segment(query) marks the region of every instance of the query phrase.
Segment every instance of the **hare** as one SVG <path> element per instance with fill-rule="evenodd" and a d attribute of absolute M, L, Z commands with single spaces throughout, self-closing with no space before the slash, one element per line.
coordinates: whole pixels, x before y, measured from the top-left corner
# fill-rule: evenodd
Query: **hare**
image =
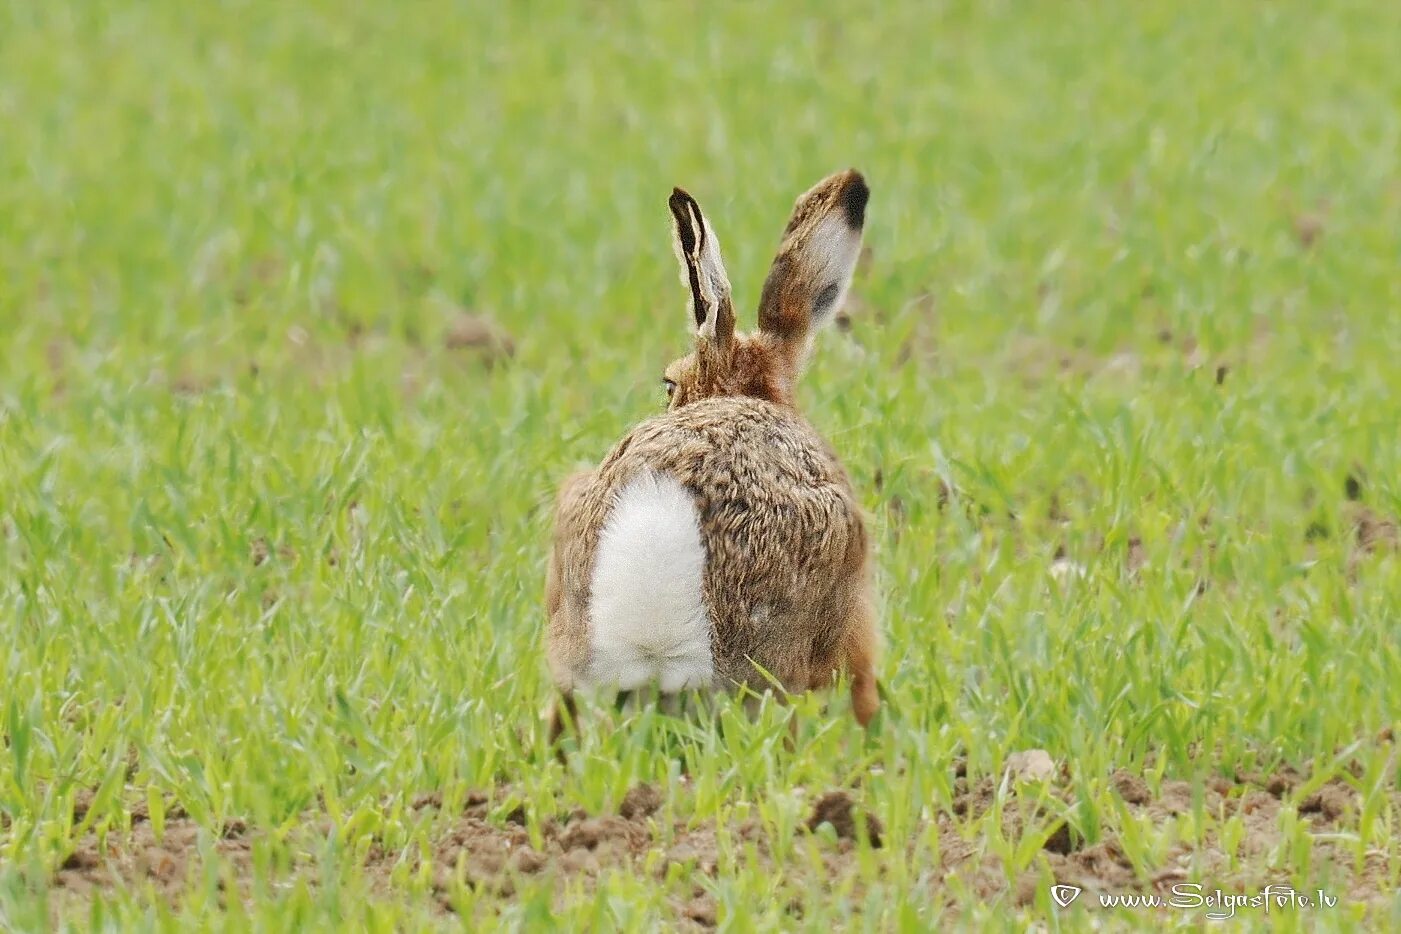
<path fill-rule="evenodd" d="M 641 423 L 621 440 L 596 469 L 571 476 L 559 493 L 546 585 L 548 666 L 560 696 L 549 719 L 551 743 L 576 716 L 575 689 L 592 688 L 624 692 L 655 685 L 664 695 L 691 689 L 769 688 L 771 675 L 790 694 L 820 688 L 847 673 L 855 719 L 866 727 L 879 705 L 874 665 L 878 642 L 868 568 L 868 537 L 848 477 L 830 446 L 795 409 L 794 390 L 816 329 L 832 319 L 845 298 L 859 254 L 869 188 L 857 170 L 833 174 L 798 198 L 761 293 L 757 333 L 737 333 L 730 287 L 716 236 L 694 198 L 677 188 L 669 198 L 677 253 L 693 322 L 694 352 L 667 367 L 663 379 L 669 399 L 666 411 Z"/>

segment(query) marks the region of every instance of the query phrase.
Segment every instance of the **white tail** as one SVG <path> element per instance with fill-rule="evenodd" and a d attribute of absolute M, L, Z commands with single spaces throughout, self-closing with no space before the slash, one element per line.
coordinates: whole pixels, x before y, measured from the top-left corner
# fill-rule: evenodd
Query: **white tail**
<path fill-rule="evenodd" d="M 613 506 L 600 537 L 593 571 L 589 614 L 592 657 L 585 681 L 597 686 L 626 691 L 656 683 L 665 694 L 709 685 L 714 675 L 709 622 L 701 591 L 706 557 L 700 537 L 699 518 L 692 495 L 674 478 L 646 471 L 626 484 Z"/>

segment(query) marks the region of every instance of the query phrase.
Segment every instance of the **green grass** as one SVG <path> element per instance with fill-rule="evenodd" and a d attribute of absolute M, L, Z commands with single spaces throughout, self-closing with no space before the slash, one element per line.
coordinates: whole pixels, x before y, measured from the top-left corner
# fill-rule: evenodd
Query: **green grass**
<path fill-rule="evenodd" d="M 1378 523 L 1401 515 L 1401 57 L 1401 6 L 1391 3 L 887 3 L 879 14 L 836 5 L 566 4 L 91 4 L 61 0 L 0 8 L 0 905 L 0 927 L 339 927 L 669 925 L 698 884 L 731 930 L 1199 924 L 1200 915 L 1017 903 L 1016 880 L 1052 872 L 1039 842 L 1063 819 L 1089 844 L 1116 839 L 1145 881 L 1186 848 L 1190 878 L 1251 889 L 1267 880 L 1343 892 L 1337 910 L 1239 915 L 1283 929 L 1401 924 L 1398 784 L 1391 745 L 1376 738 L 1401 712 L 1401 561 L 1394 547 L 1361 548 L 1351 528 L 1362 508 Z M 597 711 L 567 767 L 544 754 L 541 588 L 553 485 L 661 405 L 660 368 L 687 343 L 664 200 L 675 183 L 695 193 L 719 230 L 745 327 L 792 199 L 822 174 L 859 166 L 874 189 L 850 334 L 825 333 L 800 395 L 804 411 L 835 443 L 873 520 L 885 637 L 886 713 L 866 740 L 840 698 L 802 700 L 798 751 L 788 753 L 781 709 L 748 721 L 727 705 L 717 726 Z M 639 780 L 665 788 L 661 846 L 675 821 L 721 826 L 718 872 L 607 872 L 595 887 L 522 877 L 512 898 L 450 882 L 455 918 L 434 902 L 431 846 L 453 819 L 408 807 L 414 796 L 503 786 L 489 822 L 524 803 L 530 834 L 576 807 L 604 814 Z M 47 882 L 82 839 L 124 840 L 135 805 L 187 813 L 204 831 L 200 860 L 177 901 L 125 884 L 78 900 Z M 1201 805 L 1209 781 L 1287 767 L 1308 779 L 1283 801 L 1270 846 L 1209 877 L 1190 853 L 1243 832 L 1242 819 Z M 885 849 L 858 849 L 824 887 L 832 840 L 799 832 L 812 795 L 860 781 L 857 797 L 886 823 Z M 993 812 L 953 814 L 956 762 L 996 783 L 1009 753 L 1037 747 L 1065 766 L 1050 788 L 1003 788 Z M 1126 807 L 1109 782 L 1115 769 L 1192 786 L 1194 807 L 1166 821 Z M 235 818 L 252 828 L 254 870 L 241 899 L 221 896 L 217 830 Z M 515 342 L 510 361 L 443 344 L 459 312 L 489 315 Z M 1348 783 L 1357 801 L 1328 836 L 1296 808 L 1324 781 Z M 1001 808 L 1026 811 L 1043 795 L 1043 816 L 1004 833 Z M 757 820 L 774 858 L 723 829 Z M 943 879 L 940 860 L 960 846 L 976 852 L 968 869 Z M 1342 880 L 1366 868 L 1372 894 L 1349 899 Z M 396 867 L 380 878 L 366 868 L 373 845 Z M 984 858 L 1001 892 L 972 878 Z M 1085 569 L 1056 578 L 1056 555 Z M 97 793 L 76 823 L 74 798 Z"/>

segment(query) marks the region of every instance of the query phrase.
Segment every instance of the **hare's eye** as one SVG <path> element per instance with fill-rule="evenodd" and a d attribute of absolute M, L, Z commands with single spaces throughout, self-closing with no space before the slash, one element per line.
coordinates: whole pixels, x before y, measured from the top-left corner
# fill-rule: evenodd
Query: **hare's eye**
<path fill-rule="evenodd" d="M 662 380 L 663 385 L 665 386 L 668 399 L 669 399 L 674 395 L 677 385 L 675 381 L 664 377 Z"/>

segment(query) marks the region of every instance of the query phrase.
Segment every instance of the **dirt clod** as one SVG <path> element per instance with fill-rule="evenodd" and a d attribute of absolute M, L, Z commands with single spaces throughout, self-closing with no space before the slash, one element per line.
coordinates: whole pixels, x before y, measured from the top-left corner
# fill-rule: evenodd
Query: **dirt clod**
<path fill-rule="evenodd" d="M 1299 812 L 1303 814 L 1319 814 L 1324 819 L 1330 821 L 1336 820 L 1344 815 L 1353 804 L 1354 795 L 1349 786 L 1342 782 L 1336 781 L 1329 783 L 1302 801 L 1299 806 Z"/>
<path fill-rule="evenodd" d="M 622 817 L 629 820 L 642 820 L 654 814 L 660 809 L 662 802 L 661 794 L 655 786 L 646 783 L 642 783 L 632 787 L 625 795 L 621 804 L 619 812 Z"/>
<path fill-rule="evenodd" d="M 80 823 L 87 815 L 95 798 L 95 792 L 90 789 L 80 789 L 75 793 L 73 807 L 73 820 L 75 824 Z"/>
<path fill-rule="evenodd" d="M 1147 804 L 1151 799 L 1151 792 L 1143 778 L 1126 770 L 1120 769 L 1111 776 L 1111 782 L 1114 788 L 1123 800 L 1128 804 L 1141 805 Z"/>
<path fill-rule="evenodd" d="M 1132 864 L 1117 841 L 1110 838 L 1071 854 L 1060 865 L 1052 864 L 1057 880 L 1071 883 L 1091 881 L 1109 888 L 1126 888 L 1134 884 L 1136 878 Z"/>
<path fill-rule="evenodd" d="M 1162 785 L 1160 796 L 1156 804 L 1167 814 L 1184 814 L 1192 809 L 1192 792 L 1191 785 L 1184 781 L 1165 781 Z"/>
<path fill-rule="evenodd" d="M 706 927 L 714 927 L 717 923 L 717 914 L 714 899 L 708 895 L 702 895 L 691 899 L 685 906 L 683 910 L 684 917 Z"/>
<path fill-rule="evenodd" d="M 1140 537 L 1134 536 L 1128 541 L 1126 560 L 1126 567 L 1130 574 L 1136 574 L 1147 562 L 1147 553 Z"/>
<path fill-rule="evenodd" d="M 843 791 L 833 791 L 823 795 L 818 799 L 806 824 L 809 831 L 816 831 L 821 824 L 826 823 L 831 825 L 840 839 L 857 840 L 857 814 L 851 797 Z M 864 814 L 866 837 L 873 848 L 880 848 L 882 844 L 881 835 L 884 829 L 878 818 L 868 812 Z"/>
<path fill-rule="evenodd" d="M 93 848 L 80 847 L 65 858 L 60 865 L 61 870 L 80 870 L 94 868 L 100 864 L 101 860 L 97 852 Z"/>
<path fill-rule="evenodd" d="M 514 340 L 497 323 L 487 316 L 462 312 L 454 317 L 444 335 L 444 347 L 450 350 L 469 350 L 476 351 L 489 361 L 501 358 L 511 358 L 515 352 Z"/>
<path fill-rule="evenodd" d="M 1075 850 L 1076 839 L 1071 830 L 1069 823 L 1063 821 L 1047 839 L 1043 847 L 1046 851 L 1062 855 L 1068 855 Z"/>
<path fill-rule="evenodd" d="M 1371 553 L 1384 549 L 1395 549 L 1401 546 L 1401 528 L 1396 521 L 1361 506 L 1357 506 L 1352 513 L 1352 521 L 1355 529 L 1358 547 L 1365 553 Z"/>
<path fill-rule="evenodd" d="M 138 862 L 140 868 L 151 878 L 164 882 L 171 882 L 177 877 L 179 869 L 179 863 L 174 855 L 161 847 L 154 847 L 142 854 Z"/>
<path fill-rule="evenodd" d="M 951 804 L 951 810 L 953 814 L 960 817 L 971 813 L 976 814 L 986 810 L 990 804 L 994 795 L 994 783 L 990 777 L 983 777 L 971 788 L 966 779 L 958 779 L 955 783 L 955 797 Z"/>
<path fill-rule="evenodd" d="M 559 839 L 560 845 L 566 850 L 584 849 L 592 851 L 605 844 L 616 843 L 630 847 L 646 840 L 648 836 L 646 830 L 633 822 L 619 817 L 605 816 L 583 820 L 569 825 Z"/>
<path fill-rule="evenodd" d="M 1033 749 L 1013 753 L 1006 758 L 1006 770 L 1015 780 L 1028 782 L 1048 780 L 1056 774 L 1056 767 L 1054 761 L 1046 751 L 1041 749 Z"/>
<path fill-rule="evenodd" d="M 525 874 L 534 874 L 544 869 L 547 864 L 546 857 L 528 846 L 517 851 L 512 859 L 512 867 L 518 872 Z"/>
<path fill-rule="evenodd" d="M 1320 213 L 1302 213 L 1293 218 L 1293 227 L 1295 236 L 1300 245 L 1306 249 L 1311 248 L 1321 236 L 1325 229 L 1325 217 Z"/>

